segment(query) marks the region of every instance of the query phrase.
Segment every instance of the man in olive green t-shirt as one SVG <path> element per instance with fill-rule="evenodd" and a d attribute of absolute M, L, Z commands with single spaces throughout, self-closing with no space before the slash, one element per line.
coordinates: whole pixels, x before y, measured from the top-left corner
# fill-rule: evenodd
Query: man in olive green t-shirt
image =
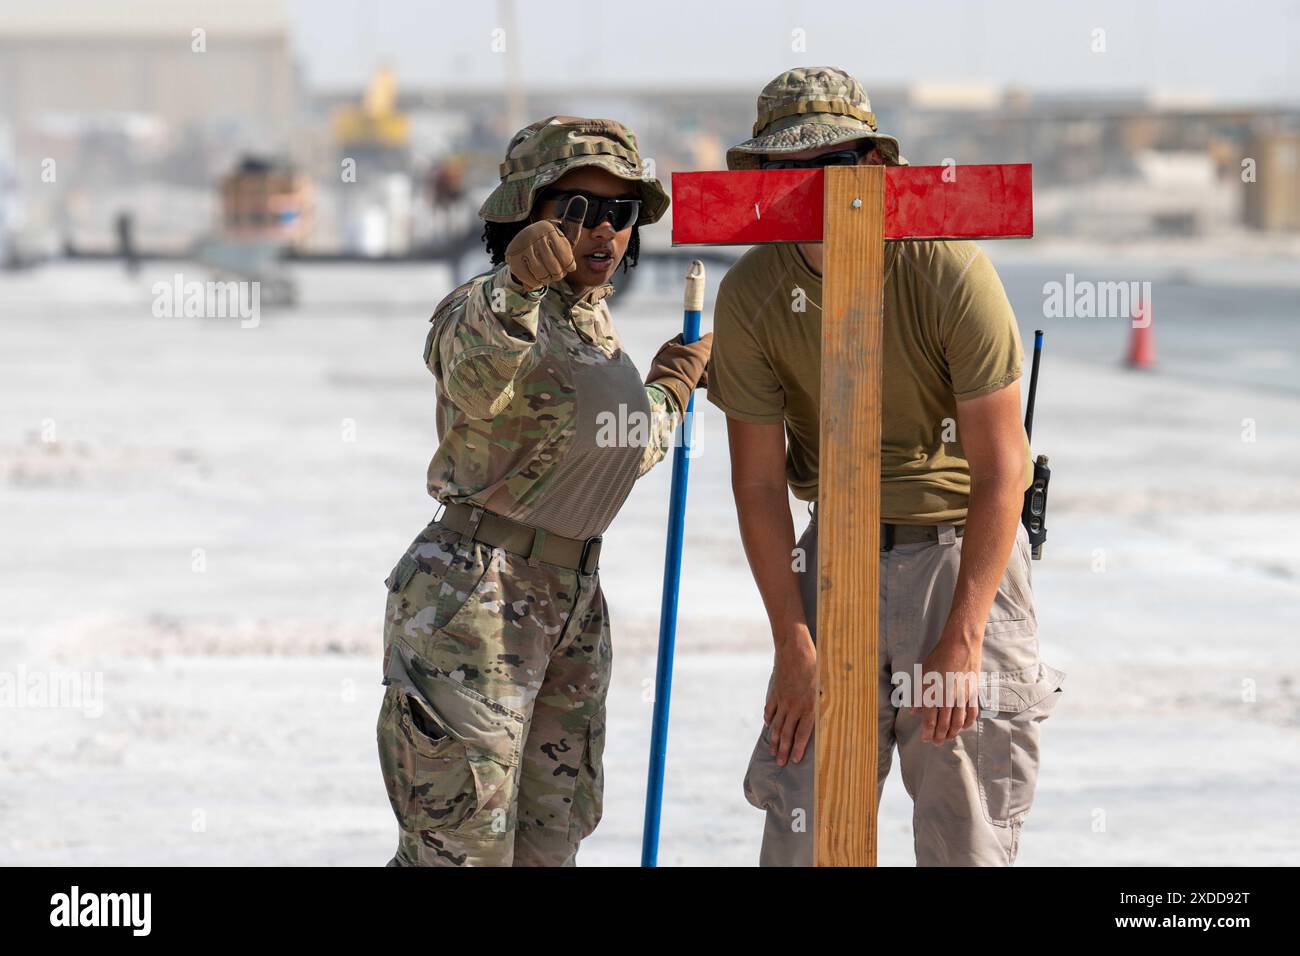
<path fill-rule="evenodd" d="M 882 357 L 879 784 L 883 786 L 896 745 L 913 808 L 917 863 L 938 865 L 1006 865 L 1013 862 L 1037 777 L 1039 724 L 1054 708 L 1063 674 L 1039 661 L 1026 534 L 1019 521 L 1024 491 L 1033 479 L 1028 444 L 1020 418 L 1021 344 L 1013 312 L 992 263 L 970 242 L 903 241 L 886 243 Z M 818 495 L 822 246 L 816 243 L 759 245 L 744 255 L 723 280 L 717 297 L 707 397 L 727 414 L 733 490 L 745 549 L 771 624 L 776 656 L 760 736 L 744 783 L 747 798 L 767 813 L 760 863 L 803 866 L 812 863 L 812 744 L 816 697 L 816 515 L 796 545 L 786 490 L 815 507 Z M 779 75 L 760 95 L 754 138 L 727 151 L 731 169 L 903 162 L 896 139 L 877 132 L 867 96 L 854 78 L 833 68 L 802 68 Z"/>

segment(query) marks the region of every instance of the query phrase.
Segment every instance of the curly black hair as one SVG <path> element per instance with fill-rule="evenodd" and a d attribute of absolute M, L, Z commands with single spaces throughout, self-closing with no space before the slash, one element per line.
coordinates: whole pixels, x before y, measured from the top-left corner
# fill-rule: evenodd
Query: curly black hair
<path fill-rule="evenodd" d="M 504 263 L 506 249 L 511 240 L 525 227 L 530 224 L 528 220 L 500 223 L 491 221 L 485 222 L 485 227 L 481 237 L 486 247 L 492 265 L 496 266 Z M 636 268 L 639 256 L 639 223 L 634 223 L 625 253 L 621 261 L 621 267 L 625 274 L 629 267 Z"/>

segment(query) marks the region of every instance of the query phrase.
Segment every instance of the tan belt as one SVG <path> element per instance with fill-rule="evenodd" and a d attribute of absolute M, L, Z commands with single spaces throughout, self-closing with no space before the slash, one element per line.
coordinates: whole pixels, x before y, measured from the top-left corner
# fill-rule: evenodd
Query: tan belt
<path fill-rule="evenodd" d="M 445 509 L 438 520 L 440 524 L 473 540 L 527 559 L 530 566 L 546 563 L 589 574 L 597 570 L 602 541 L 601 536 L 585 539 L 575 539 L 558 536 L 469 504 L 452 502 L 445 504 Z"/>

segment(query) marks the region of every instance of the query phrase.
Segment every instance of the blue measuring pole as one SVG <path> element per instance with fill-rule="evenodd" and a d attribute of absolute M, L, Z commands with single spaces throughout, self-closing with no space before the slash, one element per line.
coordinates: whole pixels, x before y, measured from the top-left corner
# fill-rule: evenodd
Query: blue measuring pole
<path fill-rule="evenodd" d="M 657 866 L 673 664 L 687 488 L 693 420 L 694 394 L 691 395 L 682 424 L 682 440 L 673 453 L 671 490 L 660 625 L 641 866 L 647 867 Z M 690 343 L 699 339 L 705 280 L 704 266 L 700 260 L 693 260 L 686 278 L 683 342 Z"/>

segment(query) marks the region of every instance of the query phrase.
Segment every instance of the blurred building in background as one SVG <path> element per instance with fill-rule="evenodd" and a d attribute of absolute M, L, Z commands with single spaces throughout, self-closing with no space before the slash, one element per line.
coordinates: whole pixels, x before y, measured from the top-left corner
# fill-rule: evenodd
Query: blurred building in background
<path fill-rule="evenodd" d="M 1244 221 L 1252 227 L 1263 230 L 1300 230 L 1300 129 L 1283 130 L 1263 129 L 1253 138 L 1248 155 L 1256 162 L 1255 182 L 1247 187 L 1244 207 Z"/>
<path fill-rule="evenodd" d="M 37 3 L 11 3 L 0 6 L 0 110 L 22 129 L 53 115 L 141 116 L 174 131 L 193 126 L 247 127 L 253 133 L 270 139 L 287 131 L 297 112 L 298 82 L 289 47 L 289 20 L 284 3 L 274 0 L 224 0 L 219 4 L 182 0 L 132 0 L 123 3 L 98 0 L 43 0 Z"/>
<path fill-rule="evenodd" d="M 64 244 L 97 247 L 110 239 L 112 221 L 128 208 L 145 242 L 176 248 L 212 221 L 216 180 L 247 150 L 280 150 L 292 143 L 300 114 L 299 77 L 290 51 L 289 16 L 280 0 L 229 0 L 218 5 L 188 0 L 44 0 L 0 5 L 0 125 L 8 128 L 25 207 L 22 225 Z"/>

